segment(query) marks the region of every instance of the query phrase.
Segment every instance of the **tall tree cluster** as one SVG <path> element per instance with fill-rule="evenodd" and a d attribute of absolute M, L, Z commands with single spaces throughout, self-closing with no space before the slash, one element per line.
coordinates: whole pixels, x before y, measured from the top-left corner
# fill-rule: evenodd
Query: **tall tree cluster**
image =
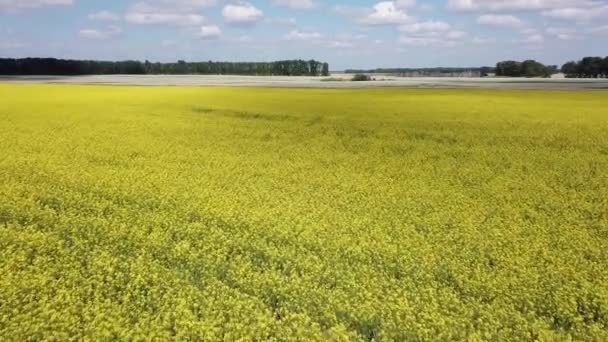
<path fill-rule="evenodd" d="M 562 66 L 562 71 L 567 77 L 572 78 L 608 78 L 608 56 L 603 58 L 601 57 L 586 57 L 579 61 L 571 61 L 567 63 Z"/>
<path fill-rule="evenodd" d="M 534 60 L 527 60 L 522 62 L 518 61 L 508 61 L 498 62 L 496 66 L 496 76 L 519 77 L 549 77 L 558 71 L 557 66 L 547 66 Z"/>
<path fill-rule="evenodd" d="M 120 61 L 116 62 L 108 61 L 68 60 L 49 58 L 32 58 L 16 59 L 0 58 L 0 75 L 76 75 L 99 74 L 194 74 L 217 75 L 269 75 L 292 76 L 329 76 L 329 64 L 313 60 L 286 60 L 271 62 L 191 62 L 179 61 L 175 63 L 158 63 L 134 61 Z"/>

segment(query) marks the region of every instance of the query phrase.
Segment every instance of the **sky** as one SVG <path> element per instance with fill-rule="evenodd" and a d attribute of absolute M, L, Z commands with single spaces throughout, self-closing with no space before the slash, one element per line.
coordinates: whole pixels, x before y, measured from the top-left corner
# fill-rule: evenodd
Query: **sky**
<path fill-rule="evenodd" d="M 0 57 L 49 57 L 79 59 L 116 60 L 134 59 L 166 62 L 179 60 L 196 61 L 267 61 L 298 58 L 328 61 L 331 69 L 391 67 L 470 67 L 495 65 L 496 61 L 535 59 L 548 64 L 558 64 L 583 57 L 608 55 L 608 0 L 398 0 L 394 1 L 340 0 L 133 0 L 0 0 Z"/>

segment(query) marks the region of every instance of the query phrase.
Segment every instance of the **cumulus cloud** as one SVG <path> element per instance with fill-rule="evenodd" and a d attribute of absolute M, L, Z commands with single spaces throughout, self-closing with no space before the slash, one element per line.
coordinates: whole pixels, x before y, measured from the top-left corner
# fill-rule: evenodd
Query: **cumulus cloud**
<path fill-rule="evenodd" d="M 522 41 L 524 43 L 532 44 L 536 44 L 544 42 L 544 36 L 540 34 L 535 34 L 524 38 Z"/>
<path fill-rule="evenodd" d="M 608 33 L 608 25 L 602 25 L 604 26 L 600 26 L 589 28 L 588 31 L 590 33 L 596 34 L 603 33 Z"/>
<path fill-rule="evenodd" d="M 455 30 L 449 32 L 446 32 L 448 33 L 444 36 L 450 40 L 458 40 L 462 39 L 467 36 L 467 32 Z"/>
<path fill-rule="evenodd" d="M 313 0 L 272 0 L 272 3 L 279 6 L 284 6 L 293 9 L 310 9 L 318 7 L 319 5 L 320 4 Z"/>
<path fill-rule="evenodd" d="M 343 5 L 337 5 L 333 7 L 333 12 L 339 15 L 352 19 L 358 19 L 363 17 L 371 13 L 371 9 L 366 7 L 359 6 Z"/>
<path fill-rule="evenodd" d="M 201 24 L 206 21 L 205 17 L 200 15 L 194 14 L 161 13 L 129 13 L 126 17 L 127 21 L 134 24 L 151 25 L 160 25 L 162 24 L 178 26 L 192 26 Z"/>
<path fill-rule="evenodd" d="M 558 19 L 569 20 L 573 20 L 578 21 L 589 20 L 600 17 L 608 17 L 608 4 L 603 6 L 585 8 L 577 7 L 560 8 L 548 10 L 541 12 L 542 16 L 549 17 Z"/>
<path fill-rule="evenodd" d="M 194 13 L 190 13 L 186 7 L 165 7 L 155 4 L 141 2 L 132 6 L 127 13 L 125 17 L 126 21 L 133 24 L 150 25 L 190 26 L 197 26 L 206 22 L 206 18 L 204 16 Z"/>
<path fill-rule="evenodd" d="M 399 38 L 399 42 L 401 45 L 410 46 L 425 46 L 438 45 L 442 43 L 443 42 L 439 39 L 430 37 L 418 37 L 402 36 Z"/>
<path fill-rule="evenodd" d="M 367 37 L 367 35 L 361 34 L 342 33 L 340 34 L 327 35 L 317 31 L 309 30 L 293 30 L 283 36 L 284 40 L 293 41 L 304 42 L 329 48 L 346 49 L 354 48 L 361 45 L 361 44 Z"/>
<path fill-rule="evenodd" d="M 152 25 L 164 25 L 185 27 L 186 26 L 199 26 L 205 23 L 207 19 L 202 15 L 198 13 L 200 9 L 217 5 L 217 0 L 150 0 L 136 3 L 130 7 L 125 17 L 126 21 L 133 24 Z"/>
<path fill-rule="evenodd" d="M 392 2 L 394 2 L 396 7 L 399 8 L 407 8 L 416 6 L 417 2 L 416 0 L 396 0 Z"/>
<path fill-rule="evenodd" d="M 383 1 L 374 5 L 370 13 L 359 19 L 360 22 L 367 25 L 388 25 L 403 24 L 414 21 L 414 18 L 407 13 L 404 8 L 410 6 L 412 2 L 408 1 L 402 3 L 398 1 Z"/>
<path fill-rule="evenodd" d="M 296 18 L 271 17 L 269 17 L 264 19 L 264 22 L 271 25 L 286 26 L 293 26 L 297 24 Z"/>
<path fill-rule="evenodd" d="M 413 46 L 452 46 L 461 43 L 468 34 L 464 31 L 452 29 L 451 25 L 445 22 L 439 21 L 426 21 L 400 26 L 399 30 L 401 33 L 399 40 L 400 45 Z"/>
<path fill-rule="evenodd" d="M 297 41 L 308 41 L 319 40 L 325 37 L 321 33 L 314 31 L 307 31 L 293 30 L 284 36 L 285 40 Z"/>
<path fill-rule="evenodd" d="M 241 2 L 237 4 L 229 4 L 224 7 L 222 11 L 222 15 L 224 19 L 228 24 L 243 25 L 250 25 L 254 24 L 263 19 L 264 15 L 262 11 L 251 4 L 246 2 Z"/>
<path fill-rule="evenodd" d="M 487 15 L 482 15 L 477 18 L 477 21 L 479 24 L 500 27 L 521 28 L 525 25 L 520 19 L 515 16 L 511 15 L 491 14 L 485 14 Z"/>
<path fill-rule="evenodd" d="M 328 38 L 325 42 L 327 46 L 331 48 L 346 49 L 357 48 L 355 47 L 361 46 L 362 42 L 368 37 L 364 34 L 337 34 Z"/>
<path fill-rule="evenodd" d="M 493 44 L 497 42 L 496 38 L 490 37 L 474 37 L 472 40 L 473 43 L 482 45 Z"/>
<path fill-rule="evenodd" d="M 480 11 L 478 10 L 489 11 L 536 10 L 552 9 L 574 7 L 594 7 L 599 5 L 603 0 L 448 0 L 448 8 L 453 10 L 464 11 Z"/>
<path fill-rule="evenodd" d="M 576 30 L 571 28 L 554 27 L 550 27 L 546 29 L 546 33 L 550 36 L 554 37 L 561 40 L 572 40 L 577 39 L 577 34 Z"/>
<path fill-rule="evenodd" d="M 196 37 L 209 40 L 218 39 L 221 35 L 222 31 L 221 30 L 218 26 L 214 25 L 204 25 L 203 27 L 202 25 L 196 34 Z"/>
<path fill-rule="evenodd" d="M 360 24 L 372 26 L 377 25 L 399 25 L 413 22 L 416 19 L 407 12 L 408 8 L 416 6 L 416 0 L 397 0 L 395 1 L 384 1 L 378 2 L 371 7 L 344 5 L 338 5 L 334 6 L 333 11 L 340 15 L 348 18 Z"/>
<path fill-rule="evenodd" d="M 101 11 L 90 14 L 88 17 L 90 20 L 103 21 L 119 21 L 120 17 L 116 14 L 112 12 L 103 10 L 105 11 Z"/>
<path fill-rule="evenodd" d="M 426 21 L 424 22 L 418 22 L 410 24 L 400 26 L 399 29 L 401 32 L 412 33 L 437 32 L 444 32 L 450 30 L 451 26 L 448 23 L 440 21 Z"/>
<path fill-rule="evenodd" d="M 17 11 L 25 9 L 31 9 L 44 7 L 51 6 L 58 6 L 62 5 L 64 6 L 73 4 L 73 0 L 0 0 L 0 11 Z"/>
<path fill-rule="evenodd" d="M 107 40 L 115 37 L 119 35 L 123 32 L 122 28 L 112 25 L 107 28 L 102 30 L 96 29 L 84 29 L 80 30 L 78 34 L 80 38 L 91 40 Z"/>
<path fill-rule="evenodd" d="M 604 0 L 511 0 L 507 1 L 503 0 L 448 0 L 448 8 L 457 11 L 489 11 L 493 12 L 506 11 L 539 11 L 542 16 L 560 19 L 581 21 L 608 16 L 608 1 Z"/>

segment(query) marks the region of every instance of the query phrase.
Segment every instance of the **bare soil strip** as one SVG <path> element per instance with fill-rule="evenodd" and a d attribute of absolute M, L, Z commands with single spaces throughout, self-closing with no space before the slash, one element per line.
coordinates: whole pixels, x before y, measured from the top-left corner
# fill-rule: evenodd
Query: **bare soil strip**
<path fill-rule="evenodd" d="M 374 77 L 376 81 L 366 82 L 350 82 L 352 75 L 342 74 L 333 74 L 331 78 L 323 77 L 260 76 L 197 75 L 99 75 L 77 76 L 0 76 L 0 83 L 15 83 L 66 84 L 97 84 L 120 85 L 165 86 L 237 86 L 266 87 L 296 87 L 319 88 L 369 88 L 392 87 L 417 88 L 453 88 L 532 89 L 575 90 L 584 89 L 608 89 L 608 79 L 546 79 L 502 78 L 409 78 L 378 75 Z"/>

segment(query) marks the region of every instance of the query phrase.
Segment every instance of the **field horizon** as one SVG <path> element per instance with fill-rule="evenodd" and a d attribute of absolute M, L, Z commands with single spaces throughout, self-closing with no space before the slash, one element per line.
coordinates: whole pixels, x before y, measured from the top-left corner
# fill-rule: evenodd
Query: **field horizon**
<path fill-rule="evenodd" d="M 284 88 L 333 88 L 340 89 L 375 88 L 472 89 L 550 90 L 608 90 L 608 79 L 580 78 L 526 78 L 504 77 L 403 77 L 392 74 L 370 74 L 374 80 L 365 82 L 351 82 L 353 74 L 334 73 L 328 76 L 253 76 L 231 75 L 97 75 L 71 76 L 51 76 L 47 75 L 31 76 L 0 76 L 0 83 L 15 84 L 63 84 L 86 85 L 169 86 L 206 86 L 229 87 L 261 87 Z"/>

